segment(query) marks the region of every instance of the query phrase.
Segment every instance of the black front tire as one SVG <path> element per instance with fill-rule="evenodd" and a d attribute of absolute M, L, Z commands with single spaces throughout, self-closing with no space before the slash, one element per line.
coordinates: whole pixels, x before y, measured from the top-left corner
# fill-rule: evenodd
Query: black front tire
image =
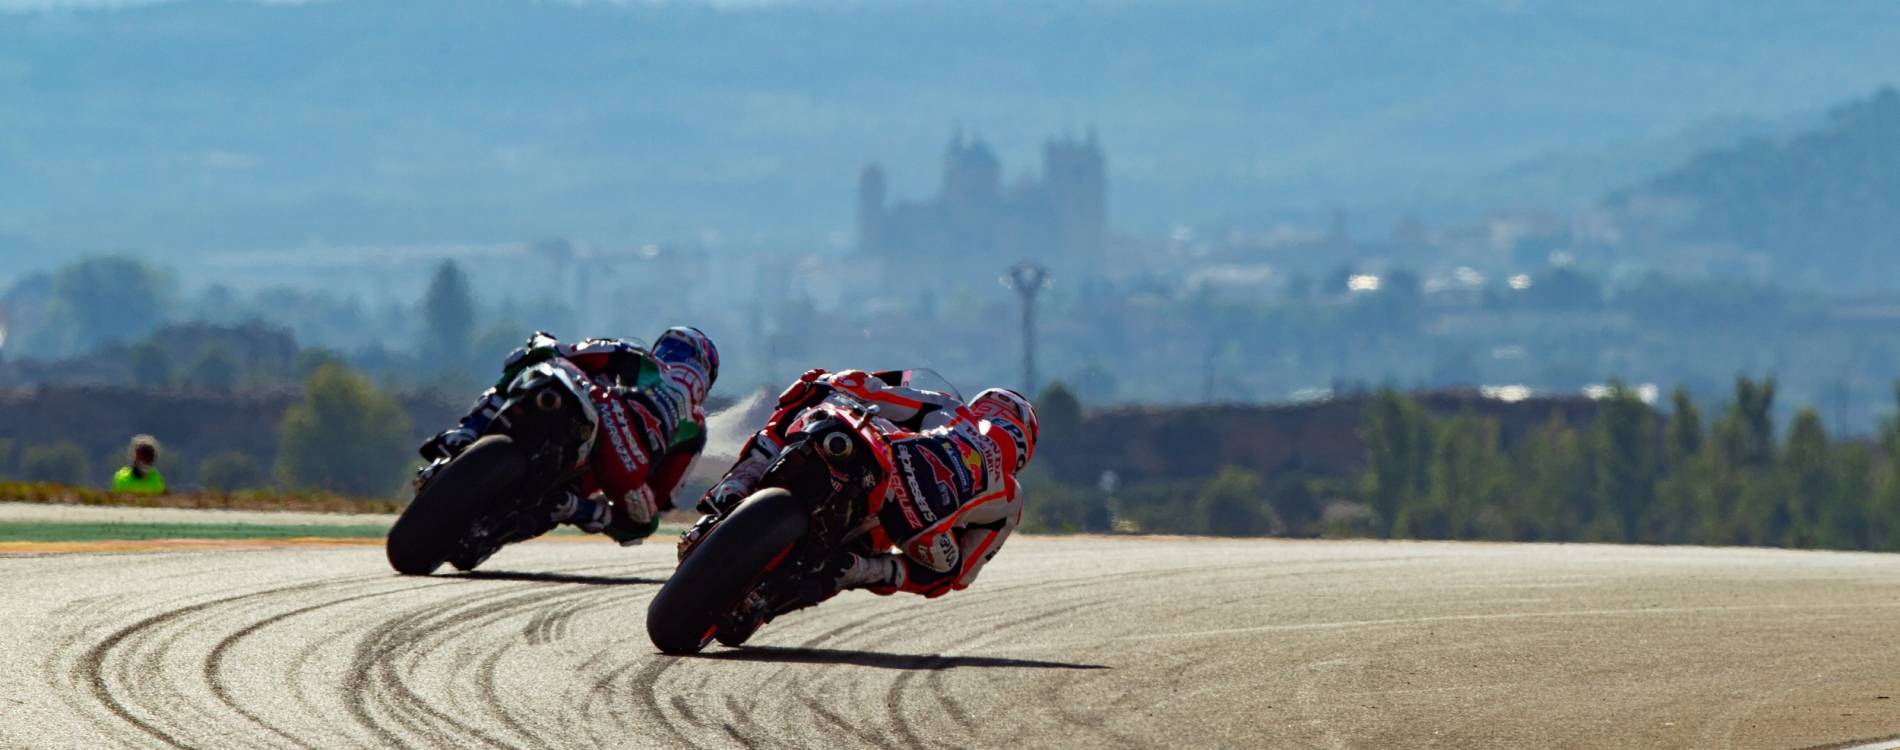
<path fill-rule="evenodd" d="M 386 540 L 386 555 L 392 568 L 403 575 L 429 575 L 458 550 L 472 523 L 486 514 L 511 491 L 527 471 L 526 459 L 507 436 L 482 437 L 440 469 L 417 494 L 391 528 Z"/>
<path fill-rule="evenodd" d="M 652 643 L 665 654 L 695 654 L 712 640 L 720 621 L 759 580 L 765 569 L 802 540 L 809 526 L 808 509 L 788 491 L 775 488 L 755 492 L 711 532 L 679 566 L 649 604 L 646 626 Z"/>

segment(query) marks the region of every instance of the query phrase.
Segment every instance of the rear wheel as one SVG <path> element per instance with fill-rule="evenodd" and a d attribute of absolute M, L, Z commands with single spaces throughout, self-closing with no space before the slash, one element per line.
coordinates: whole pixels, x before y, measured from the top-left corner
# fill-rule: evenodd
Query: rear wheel
<path fill-rule="evenodd" d="M 473 522 L 493 509 L 526 473 L 526 460 L 507 436 L 488 436 L 477 441 L 437 472 L 408 505 L 391 528 L 386 541 L 386 555 L 393 569 L 404 575 L 428 575 L 458 551 Z"/>
<path fill-rule="evenodd" d="M 689 654 L 699 651 L 712 639 L 720 621 L 775 562 L 785 556 L 804 537 L 810 521 L 804 504 L 785 490 L 773 488 L 754 493 L 708 535 L 680 565 L 650 603 L 646 619 L 649 636 L 656 648 L 668 654 Z"/>

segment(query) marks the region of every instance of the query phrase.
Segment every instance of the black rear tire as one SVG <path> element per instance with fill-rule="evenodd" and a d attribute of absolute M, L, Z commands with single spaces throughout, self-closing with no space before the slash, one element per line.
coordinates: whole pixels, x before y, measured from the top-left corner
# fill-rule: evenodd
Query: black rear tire
<path fill-rule="evenodd" d="M 509 437 L 496 435 L 481 438 L 440 469 L 411 501 L 391 528 L 386 540 L 386 555 L 392 568 L 403 575 L 428 575 L 457 551 L 472 523 L 495 507 L 526 473 L 526 460 Z"/>
<path fill-rule="evenodd" d="M 649 604 L 646 626 L 652 643 L 662 652 L 675 655 L 696 653 L 712 640 L 720 618 L 732 609 L 772 563 L 804 538 L 810 522 L 806 506 L 786 490 L 774 488 L 755 492 L 701 542 L 669 578 Z"/>

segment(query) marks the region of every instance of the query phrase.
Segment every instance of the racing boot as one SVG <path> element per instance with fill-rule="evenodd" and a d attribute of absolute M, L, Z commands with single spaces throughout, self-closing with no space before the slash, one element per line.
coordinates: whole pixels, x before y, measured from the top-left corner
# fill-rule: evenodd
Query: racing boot
<path fill-rule="evenodd" d="M 846 551 L 834 554 L 827 562 L 826 566 L 803 581 L 799 595 L 791 604 L 774 615 L 818 604 L 847 589 L 867 589 L 879 594 L 890 594 L 898 590 L 905 583 L 906 569 L 895 554 L 859 554 Z"/>
<path fill-rule="evenodd" d="M 459 420 L 456 427 L 439 433 L 423 443 L 418 450 L 419 455 L 426 460 L 435 461 L 453 458 L 478 439 L 497 415 L 505 399 L 492 388 L 482 394 L 471 407 L 469 412 Z"/>
<path fill-rule="evenodd" d="M 474 430 L 467 427 L 457 427 L 438 434 L 423 443 L 418 449 L 418 454 L 423 458 L 430 461 L 440 461 L 453 458 L 479 438 L 479 434 Z"/>
<path fill-rule="evenodd" d="M 725 516 L 729 514 L 743 501 L 750 491 L 750 485 L 739 479 L 727 479 L 707 492 L 697 503 L 696 509 L 705 514 L 684 532 L 678 545 L 678 557 L 682 562 Z"/>
<path fill-rule="evenodd" d="M 693 549 L 706 538 L 721 519 L 721 515 L 713 514 L 707 514 L 702 516 L 689 528 L 682 535 L 677 547 L 678 560 L 683 562 Z"/>
<path fill-rule="evenodd" d="M 863 556 L 851 553 L 845 553 L 851 559 L 835 580 L 836 589 L 867 589 L 880 594 L 894 593 L 905 583 L 906 569 L 899 555 L 886 553 Z"/>
<path fill-rule="evenodd" d="M 559 490 L 564 496 L 556 501 L 552 518 L 558 523 L 572 524 L 586 533 L 604 534 L 624 547 L 641 544 L 657 527 L 657 517 L 651 514 L 644 520 L 637 518 L 636 514 L 616 508 L 614 504 L 597 495 L 583 498 L 570 488 Z"/>

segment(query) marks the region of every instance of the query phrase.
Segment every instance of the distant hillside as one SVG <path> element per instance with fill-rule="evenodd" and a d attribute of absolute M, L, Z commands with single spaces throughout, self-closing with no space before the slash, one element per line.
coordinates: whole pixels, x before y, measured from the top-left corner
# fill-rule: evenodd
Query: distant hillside
<path fill-rule="evenodd" d="M 1056 0 L 700 2 L 478 0 L 338 0 L 296 3 L 186 0 L 45 13 L 0 13 L 0 254 L 165 253 L 379 243 L 479 243 L 561 236 L 626 242 L 710 238 L 809 248 L 850 229 L 855 175 L 866 159 L 883 160 L 900 199 L 933 189 L 944 144 L 958 124 L 996 144 L 1007 180 L 1032 167 L 1043 138 L 1096 125 L 1108 156 L 1111 224 L 1149 232 L 1213 217 L 1382 204 L 1482 210 L 1481 200 L 1460 201 L 1461 185 L 1541 155 L 1678 133 L 1716 116 L 1776 116 L 1838 100 L 1900 76 L 1900 2 L 1842 0 L 1822 5 L 1789 3 L 1501 0 L 1413 4 L 1372 0 Z"/>
<path fill-rule="evenodd" d="M 1650 212 L 1668 241 L 1724 244 L 1765 255 L 1778 278 L 1826 288 L 1895 287 L 1900 281 L 1900 102 L 1900 93 L 1885 87 L 1872 96 L 1834 108 L 1820 129 L 1784 140 L 1751 139 L 1738 146 L 1702 153 L 1677 169 L 1610 196 L 1608 204 L 1631 213 Z"/>
<path fill-rule="evenodd" d="M 1554 210 L 1586 208 L 1602 200 L 1604 194 L 1651 178 L 1664 170 L 1673 168 L 1704 152 L 1730 148 L 1752 139 L 1780 139 L 1814 128 L 1823 112 L 1818 108 L 1812 112 L 1772 118 L 1742 117 L 1719 117 L 1659 136 L 1604 143 L 1587 143 L 1556 150 L 1471 181 L 1470 186 L 1460 186 L 1466 203 L 1482 201 L 1497 209 L 1539 207 Z"/>

